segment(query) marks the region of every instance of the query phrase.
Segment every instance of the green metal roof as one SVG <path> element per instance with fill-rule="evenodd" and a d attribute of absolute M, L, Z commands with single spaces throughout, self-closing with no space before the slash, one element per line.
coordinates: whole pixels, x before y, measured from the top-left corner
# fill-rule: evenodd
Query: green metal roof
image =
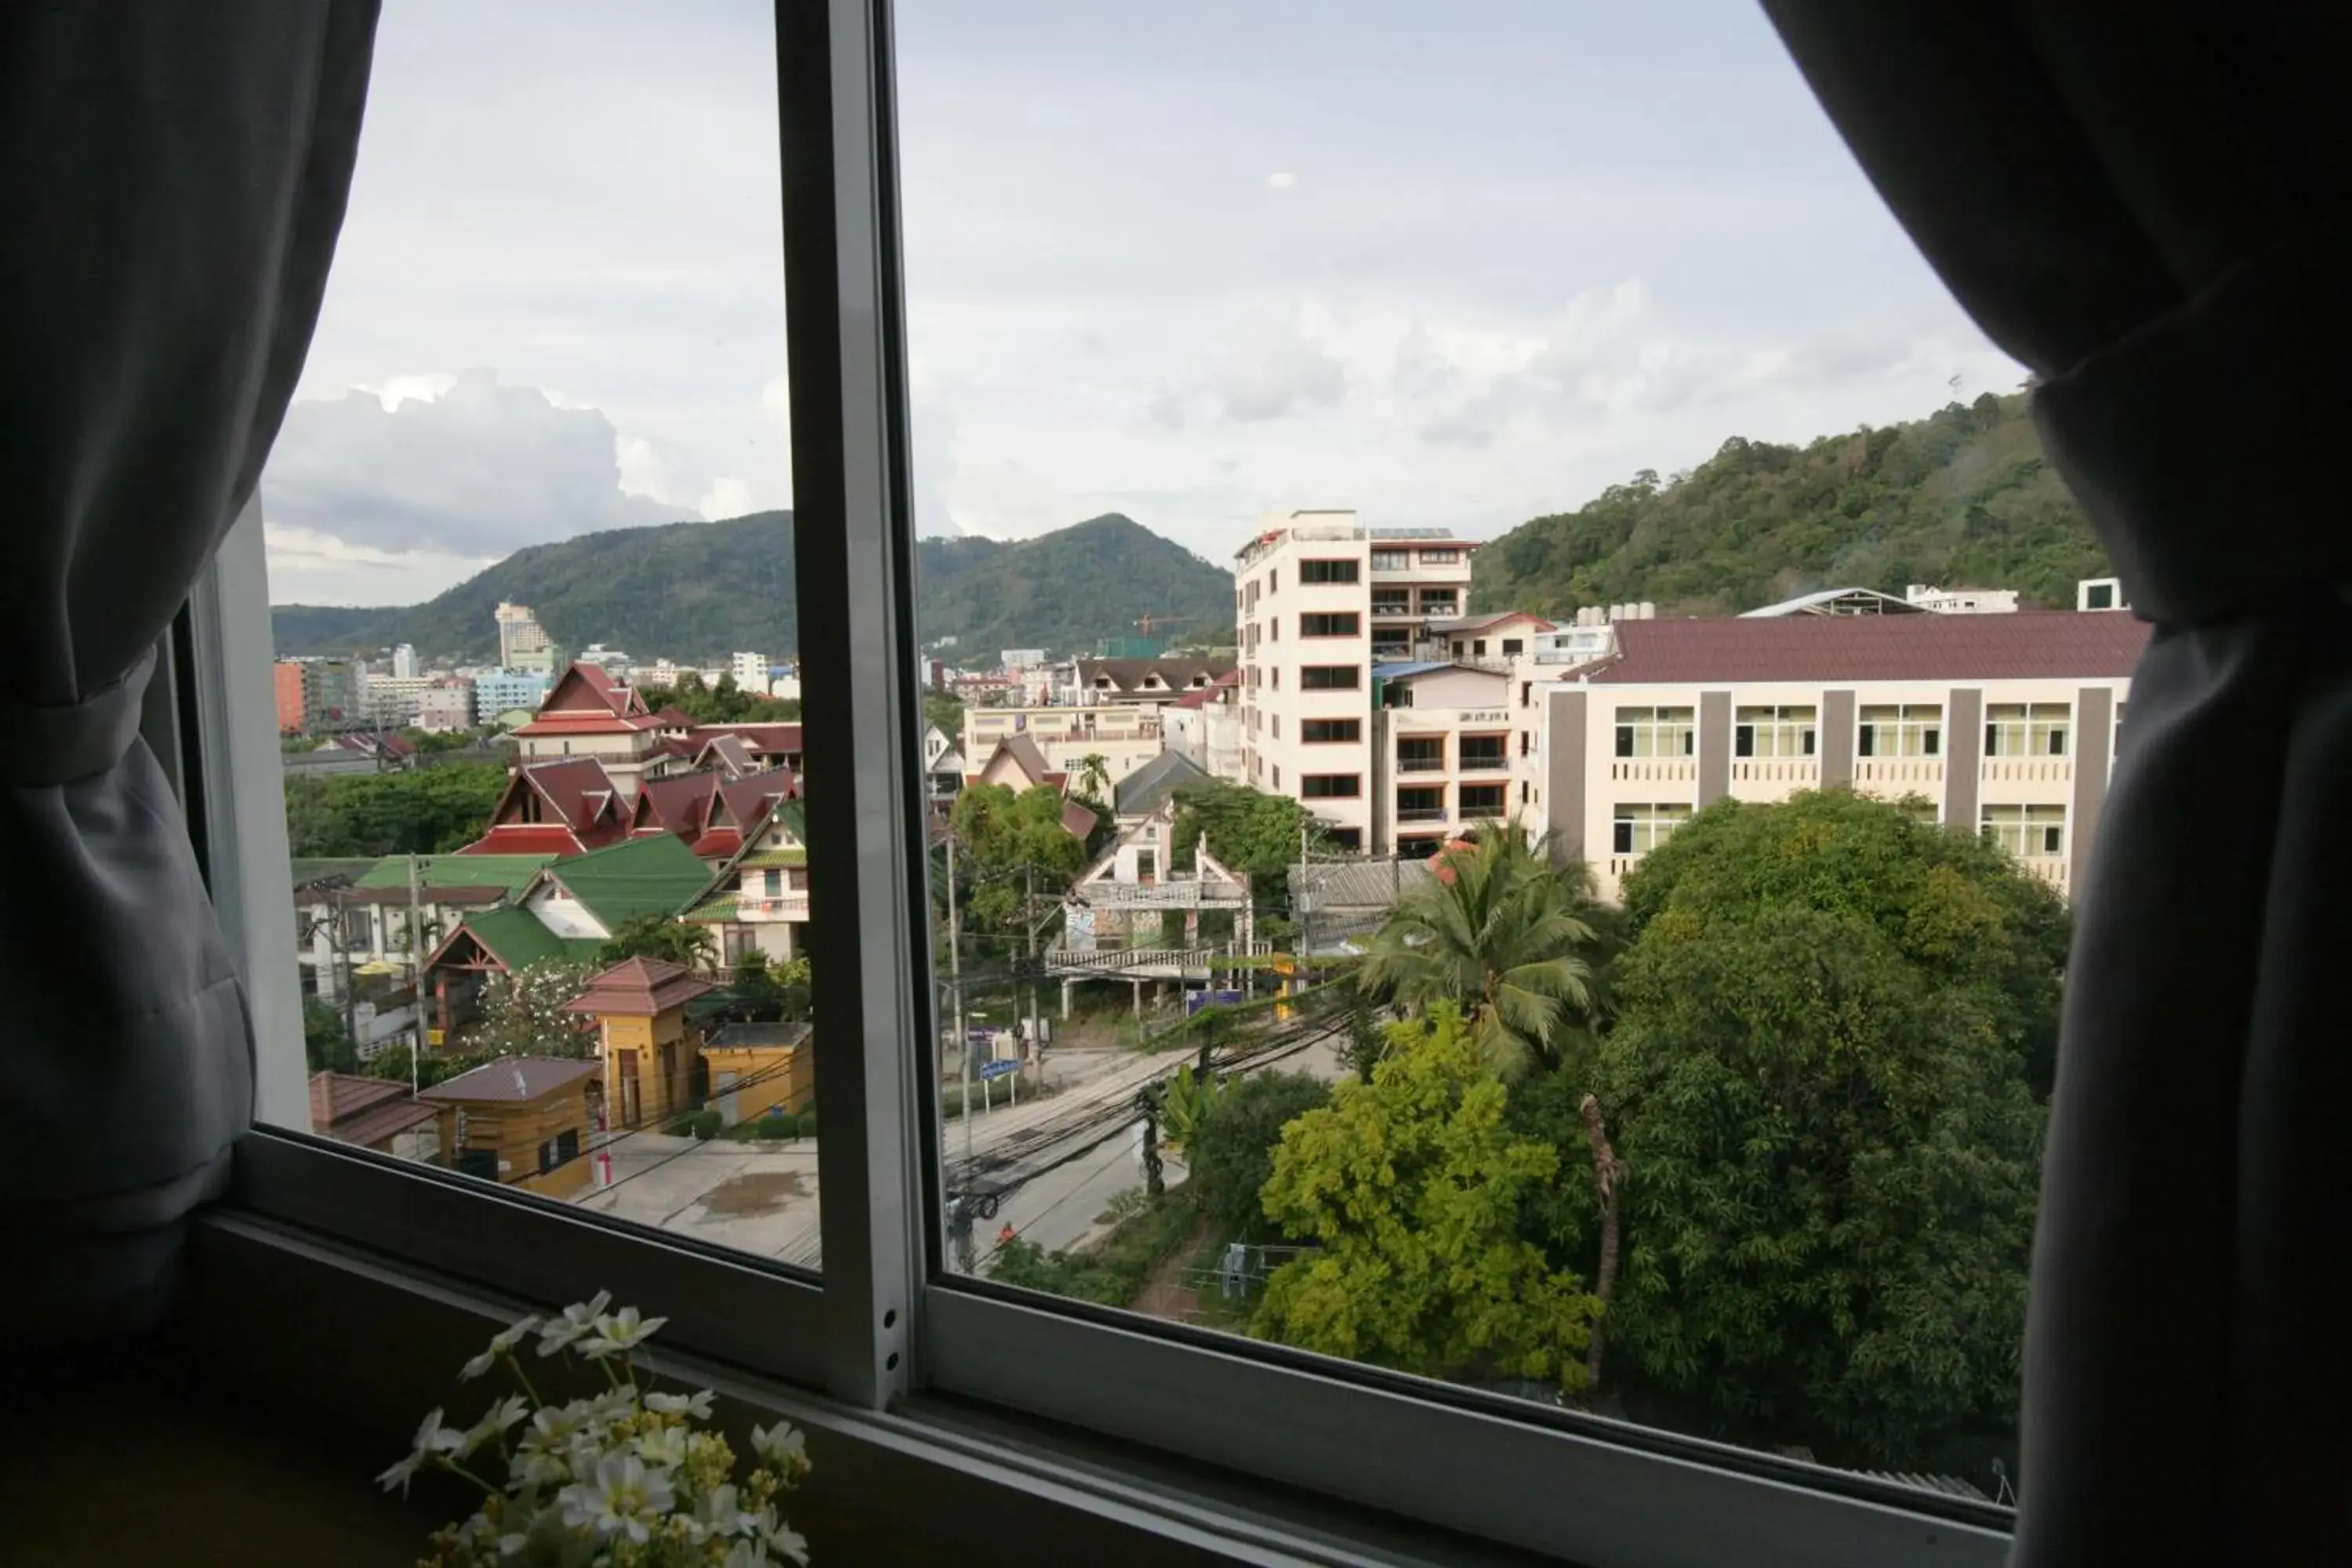
<path fill-rule="evenodd" d="M 780 848 L 755 851 L 744 857 L 740 862 L 740 867 L 755 868 L 806 866 L 807 853 L 804 848 Z"/>
<path fill-rule="evenodd" d="M 371 858 L 297 858 L 291 859 L 292 887 L 299 888 L 315 881 L 339 876 L 359 879 L 375 863 Z"/>
<path fill-rule="evenodd" d="M 705 890 L 712 878 L 709 868 L 678 838 L 667 833 L 631 839 L 583 855 L 556 861 L 545 867 L 545 875 L 561 884 L 608 931 L 629 919 L 645 914 L 676 915 Z"/>
<path fill-rule="evenodd" d="M 684 919 L 698 922 L 735 921 L 738 912 L 737 893 L 731 889 L 704 899 L 687 910 Z"/>
<path fill-rule="evenodd" d="M 773 818 L 786 826 L 794 837 L 805 843 L 807 838 L 803 800 L 796 798 L 779 801 L 774 808 Z"/>
<path fill-rule="evenodd" d="M 518 908 L 502 908 L 467 918 L 461 926 L 509 970 L 519 970 L 530 964 L 550 959 L 593 961 L 603 944 L 596 939 L 569 939 L 558 937 L 534 916 Z"/>
<path fill-rule="evenodd" d="M 557 858 L 552 855 L 464 855 L 449 854 L 417 857 L 418 881 L 421 888 L 464 887 L 501 887 L 511 896 L 520 892 L 542 868 Z M 353 884 L 360 889 L 406 888 L 409 863 L 404 855 L 380 859 Z"/>

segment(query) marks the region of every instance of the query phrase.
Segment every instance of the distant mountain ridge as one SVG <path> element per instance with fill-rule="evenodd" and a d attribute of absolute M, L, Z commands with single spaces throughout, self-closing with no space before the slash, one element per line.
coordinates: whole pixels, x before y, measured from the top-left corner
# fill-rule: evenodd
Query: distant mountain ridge
<path fill-rule="evenodd" d="M 493 607 L 503 600 L 530 605 L 559 646 L 572 652 L 595 641 L 646 657 L 719 660 L 736 648 L 786 655 L 799 648 L 792 512 L 770 511 L 717 522 L 687 522 L 601 531 L 525 549 L 421 605 L 391 607 L 272 606 L 273 637 L 279 655 L 370 652 L 407 641 L 426 656 L 483 661 L 496 656 Z M 1042 647 L 1057 653 L 1090 652 L 1101 638 L 1130 635 L 1145 615 L 1171 632 L 1231 636 L 1231 574 L 1119 514 L 1107 514 L 1032 539 L 1006 542 L 976 537 L 919 540 L 916 549 L 918 634 L 925 642 L 953 636 L 959 647 L 992 659 L 1001 648 Z"/>
<path fill-rule="evenodd" d="M 2022 396 L 1987 394 L 1913 421 L 1821 437 L 1801 447 L 1730 438 L 1705 463 L 1664 483 L 1647 470 L 1575 510 L 1532 519 L 1485 546 L 1475 555 L 1472 603 L 1480 609 L 1517 607 L 1556 617 L 1584 606 L 1653 600 L 1661 615 L 1731 614 L 1823 587 L 1859 585 L 1900 595 L 1906 584 L 2015 588 L 2027 603 L 2071 608 L 2079 579 L 2109 574 L 2108 562 L 2087 521 L 2044 455 Z"/>

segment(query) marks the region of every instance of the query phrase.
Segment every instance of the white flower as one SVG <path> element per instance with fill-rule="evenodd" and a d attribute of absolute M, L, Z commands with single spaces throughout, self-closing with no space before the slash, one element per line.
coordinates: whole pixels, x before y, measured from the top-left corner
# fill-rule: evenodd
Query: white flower
<path fill-rule="evenodd" d="M 739 1508 L 737 1489 L 731 1484 L 721 1484 L 704 1493 L 698 1501 L 693 1520 L 707 1535 L 725 1537 L 743 1532 L 756 1524 L 755 1517 Z"/>
<path fill-rule="evenodd" d="M 770 1568 L 772 1561 L 762 1545 L 754 1540 L 735 1541 L 721 1568 Z"/>
<path fill-rule="evenodd" d="M 673 1469 L 685 1463 L 688 1453 L 688 1434 L 680 1427 L 667 1427 L 640 1435 L 635 1440 L 635 1451 L 647 1465 L 665 1469 Z"/>
<path fill-rule="evenodd" d="M 650 1392 L 643 1397 L 645 1408 L 650 1412 L 667 1415 L 684 1415 L 693 1419 L 707 1420 L 712 1416 L 714 1394 L 709 1390 L 700 1390 L 690 1396 Z"/>
<path fill-rule="evenodd" d="M 429 1454 L 457 1452 L 463 1447 L 464 1436 L 458 1430 L 443 1426 L 441 1408 L 437 1407 L 428 1413 L 419 1426 L 413 1443 L 414 1452 L 421 1458 Z"/>
<path fill-rule="evenodd" d="M 572 1478 L 572 1467 L 562 1454 L 543 1449 L 529 1449 L 520 1454 L 510 1473 L 509 1489 L 516 1491 L 569 1482 Z"/>
<path fill-rule="evenodd" d="M 579 1351 L 583 1356 L 593 1359 L 614 1353 L 626 1353 L 647 1339 L 667 1321 L 663 1316 L 644 1320 L 635 1307 L 626 1307 L 617 1313 L 597 1318 L 593 1325 L 593 1333 L 580 1344 Z"/>
<path fill-rule="evenodd" d="M 484 1444 L 499 1437 L 509 1428 L 522 1421 L 530 1410 L 529 1403 L 520 1394 L 511 1394 L 492 1406 L 477 1423 L 463 1435 L 459 1454 L 467 1456 Z"/>
<path fill-rule="evenodd" d="M 573 1528 L 589 1527 L 600 1540 L 621 1532 L 640 1544 L 650 1538 L 650 1521 L 665 1516 L 673 1505 L 674 1494 L 667 1474 L 649 1469 L 634 1456 L 609 1455 L 598 1462 L 592 1480 L 566 1487 L 559 1497 L 565 1522 Z"/>
<path fill-rule="evenodd" d="M 521 1340 L 541 1327 L 541 1321 L 536 1314 L 523 1318 L 494 1336 L 487 1350 L 467 1362 L 460 1372 L 460 1381 L 470 1381 L 489 1372 L 500 1356 L 509 1353 Z"/>
<path fill-rule="evenodd" d="M 761 1458 L 780 1468 L 785 1468 L 804 1457 L 805 1440 L 803 1433 L 781 1420 L 772 1426 L 764 1428 L 755 1426 L 751 1434 L 752 1447 Z"/>
<path fill-rule="evenodd" d="M 764 1506 L 753 1519 L 759 1537 L 768 1550 L 805 1567 L 809 1558 L 806 1541 L 780 1519 L 773 1505 Z"/>
<path fill-rule="evenodd" d="M 405 1496 L 411 1481 L 424 1462 L 425 1455 L 414 1452 L 380 1474 L 376 1479 L 384 1490 L 389 1491 L 397 1487 Z"/>
<path fill-rule="evenodd" d="M 610 1291 L 601 1289 L 590 1301 L 566 1306 L 561 1317 L 551 1319 L 540 1329 L 539 1354 L 543 1357 L 551 1356 L 569 1346 L 596 1325 L 611 1302 Z"/>

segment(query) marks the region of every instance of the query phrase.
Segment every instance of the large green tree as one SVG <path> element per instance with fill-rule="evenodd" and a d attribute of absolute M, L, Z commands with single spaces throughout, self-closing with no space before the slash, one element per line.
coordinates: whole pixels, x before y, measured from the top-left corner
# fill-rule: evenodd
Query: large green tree
<path fill-rule="evenodd" d="M 1224 779 L 1206 779 L 1184 785 L 1175 792 L 1176 810 L 1172 828 L 1171 864 L 1180 868 L 1192 867 L 1197 845 L 1205 833 L 1211 855 L 1228 868 L 1250 878 L 1262 901 L 1286 898 L 1286 872 L 1299 862 L 1302 853 L 1330 855 L 1334 850 L 1318 820 L 1300 802 L 1286 795 L 1270 795 Z"/>
<path fill-rule="evenodd" d="M 1262 1206 L 1261 1193 L 1272 1173 L 1274 1152 L 1287 1123 L 1330 1102 L 1329 1088 L 1308 1074 L 1268 1071 L 1247 1074 L 1231 1083 L 1212 1101 L 1186 1149 L 1187 1191 L 1223 1237 L 1271 1242 L 1280 1236 Z"/>
<path fill-rule="evenodd" d="M 489 975 L 481 993 L 479 1019 L 464 1036 L 465 1051 L 486 1058 L 507 1054 L 584 1058 L 594 1049 L 596 1036 L 588 1018 L 564 1010 L 564 1005 L 582 994 L 599 966 L 550 958 L 509 973 Z"/>
<path fill-rule="evenodd" d="M 957 867 L 966 921 L 1009 931 L 1022 919 L 1032 887 L 1040 899 L 1059 896 L 1087 861 L 1087 844 L 1063 826 L 1064 799 L 1057 791 L 1041 784 L 1017 795 L 1008 785 L 979 784 L 961 792 L 950 813 L 950 826 L 960 847 Z"/>
<path fill-rule="evenodd" d="M 1554 868 L 1542 847 L 1532 847 L 1517 819 L 1482 831 L 1476 844 L 1444 853 L 1427 877 L 1408 889 L 1370 943 L 1357 979 L 1365 992 L 1390 994 L 1408 1009 L 1421 1009 L 1444 1000 L 1463 1009 L 1490 1065 L 1510 1075 L 1559 1062 L 1562 1032 L 1590 1019 L 1596 1011 L 1595 968 L 1601 943 L 1592 910 L 1590 873 L 1580 862 Z"/>
<path fill-rule="evenodd" d="M 1560 1179 L 1561 1156 L 1544 1143 L 1512 1133 L 1504 1122 L 1506 1089 L 1486 1067 L 1473 1031 L 1455 1008 L 1442 1003 L 1426 1018 L 1398 1025 L 1397 1050 L 1375 1068 L 1371 1083 L 1339 1082 L 1328 1107 L 1305 1113 L 1284 1126 L 1261 1196 L 1264 1212 L 1289 1236 L 1316 1247 L 1272 1274 L 1252 1331 L 1304 1348 L 1427 1374 L 1512 1375 L 1580 1386 L 1589 1331 L 1599 1306 L 1574 1274 L 1556 1268 L 1517 1229 L 1519 1202 L 1528 1189 Z"/>
<path fill-rule="evenodd" d="M 286 816 L 290 852 L 297 857 L 377 856 L 398 853 L 436 853 L 456 849 L 481 836 L 508 779 L 507 770 L 498 764 L 461 763 L 390 773 L 361 773 L 288 780 L 285 786 Z"/>
<path fill-rule="evenodd" d="M 598 952 L 597 964 L 607 967 L 633 957 L 644 957 L 680 964 L 691 969 L 709 969 L 717 964 L 717 942 L 709 926 L 679 921 L 658 913 L 647 913 L 622 921 Z"/>
<path fill-rule="evenodd" d="M 1611 1310 L 1611 1337 L 1647 1381 L 1748 1429 L 1884 1466 L 1953 1465 L 2000 1443 L 2012 1420 L 2043 1115 L 2040 1059 L 2053 1031 L 2068 928 L 2058 900 L 1987 844 L 1925 824 L 1901 807 L 1837 791 L 1762 806 L 1719 803 L 1649 856 L 1625 888 L 1629 945 L 1617 972 L 1619 1016 L 1593 1071 L 1623 1166 L 1625 1263 Z"/>

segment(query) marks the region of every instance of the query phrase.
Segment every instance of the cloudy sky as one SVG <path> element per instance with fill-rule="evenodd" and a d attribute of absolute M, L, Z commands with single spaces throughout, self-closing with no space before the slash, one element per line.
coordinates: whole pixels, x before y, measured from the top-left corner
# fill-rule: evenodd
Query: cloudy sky
<path fill-rule="evenodd" d="M 2013 388 L 2020 374 L 1957 310 L 1871 194 L 1754 6 L 1744 0 L 898 0 L 919 527 L 1024 537 L 1113 509 L 1218 560 L 1269 510 L 1355 506 L 1373 523 L 1445 525 L 1476 538 L 1578 503 L 1639 469 L 1687 468 L 1732 435 L 1788 439 L 1920 415 L 1952 395 Z M 790 502 L 771 27 L 765 0 L 405 0 L 385 10 L 353 199 L 316 343 L 264 485 L 277 602 L 403 603 L 429 595 L 524 544 L 646 521 L 721 518 Z"/>

